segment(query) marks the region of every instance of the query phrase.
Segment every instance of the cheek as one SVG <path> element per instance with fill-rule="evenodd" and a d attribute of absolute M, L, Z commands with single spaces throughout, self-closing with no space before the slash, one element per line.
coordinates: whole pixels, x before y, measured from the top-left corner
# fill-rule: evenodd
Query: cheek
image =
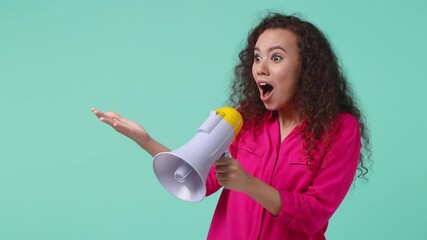
<path fill-rule="evenodd" d="M 280 86 L 282 92 L 285 93 L 286 93 L 287 96 L 293 96 L 295 95 L 298 83 L 298 76 L 290 72 L 286 72 L 288 73 L 284 73 L 279 77 L 281 77 L 281 81 Z"/>
<path fill-rule="evenodd" d="M 299 78 L 299 70 L 300 70 L 299 66 L 293 66 L 295 67 L 291 67 L 287 68 L 287 71 L 283 71 L 282 74 L 283 74 L 281 78 L 285 80 L 284 83 L 289 91 L 291 92 L 295 92 L 296 89 L 298 84 Z"/>
<path fill-rule="evenodd" d="M 253 64 L 251 69 L 252 73 L 252 77 L 255 79 L 257 75 L 256 72 L 254 65 Z"/>

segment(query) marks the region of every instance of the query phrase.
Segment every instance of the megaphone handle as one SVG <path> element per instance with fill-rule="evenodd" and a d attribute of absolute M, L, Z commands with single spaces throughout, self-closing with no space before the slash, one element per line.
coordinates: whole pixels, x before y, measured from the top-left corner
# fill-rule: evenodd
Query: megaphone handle
<path fill-rule="evenodd" d="M 223 157 L 227 157 L 231 158 L 231 154 L 230 154 L 229 150 L 227 150 L 220 156 Z M 229 188 L 228 187 L 224 187 L 224 189 L 229 190 Z"/>

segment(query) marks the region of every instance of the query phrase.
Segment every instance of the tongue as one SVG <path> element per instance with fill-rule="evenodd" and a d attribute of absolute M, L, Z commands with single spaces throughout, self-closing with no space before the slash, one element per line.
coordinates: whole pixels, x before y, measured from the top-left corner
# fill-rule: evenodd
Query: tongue
<path fill-rule="evenodd" d="M 265 98 L 269 96 L 271 92 L 270 90 L 268 91 L 264 91 L 264 94 L 263 94 Z"/>
<path fill-rule="evenodd" d="M 263 93 L 264 97 L 265 97 L 269 96 L 273 89 L 270 85 L 267 85 L 263 87 Z"/>

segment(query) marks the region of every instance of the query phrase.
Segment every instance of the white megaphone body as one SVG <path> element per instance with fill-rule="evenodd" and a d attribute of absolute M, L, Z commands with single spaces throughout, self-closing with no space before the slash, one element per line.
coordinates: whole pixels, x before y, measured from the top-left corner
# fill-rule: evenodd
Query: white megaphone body
<path fill-rule="evenodd" d="M 154 157 L 153 165 L 156 176 L 162 185 L 173 195 L 185 201 L 192 202 L 197 202 L 203 199 L 206 194 L 206 180 L 209 172 L 212 166 L 227 150 L 240 130 L 243 124 L 242 116 L 234 109 L 230 107 L 225 107 L 211 112 L 209 116 L 198 129 L 196 135 L 187 143 L 174 151 L 168 152 L 161 152 Z"/>

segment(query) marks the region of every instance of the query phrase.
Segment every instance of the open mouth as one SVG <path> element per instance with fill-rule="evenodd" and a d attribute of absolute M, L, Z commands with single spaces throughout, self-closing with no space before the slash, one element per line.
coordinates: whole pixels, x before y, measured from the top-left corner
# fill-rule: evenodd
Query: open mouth
<path fill-rule="evenodd" d="M 261 94 L 262 98 L 266 98 L 270 95 L 273 90 L 273 88 L 270 84 L 263 82 L 259 84 L 259 88 L 261 89 Z"/>

